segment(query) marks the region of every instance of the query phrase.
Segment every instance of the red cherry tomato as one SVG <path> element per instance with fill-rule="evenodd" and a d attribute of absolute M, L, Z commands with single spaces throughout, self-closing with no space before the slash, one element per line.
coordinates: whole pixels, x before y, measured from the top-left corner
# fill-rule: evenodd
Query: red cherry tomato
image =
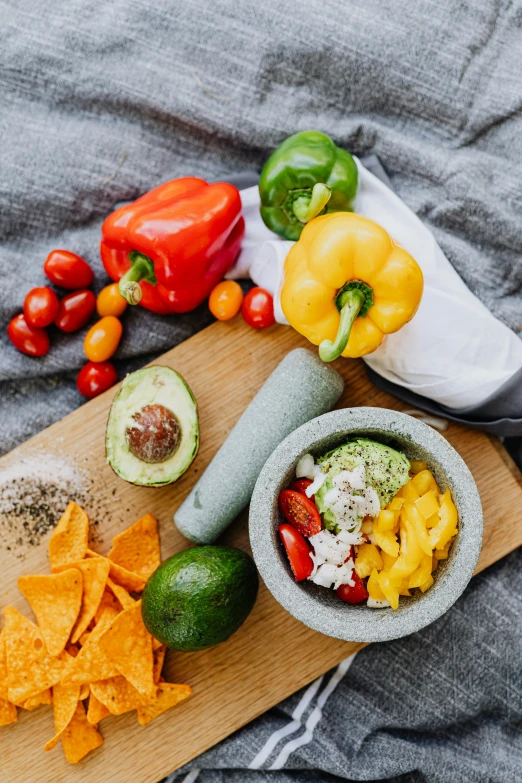
<path fill-rule="evenodd" d="M 59 301 L 57 296 L 53 290 L 48 287 L 37 287 L 28 292 L 25 298 L 23 307 L 25 319 L 28 324 L 34 327 L 43 328 L 53 323 L 58 313 L 59 307 Z"/>
<path fill-rule="evenodd" d="M 354 570 L 352 574 L 352 580 L 356 583 L 352 586 L 345 584 L 339 587 L 336 592 L 338 597 L 342 600 L 350 604 L 358 604 L 368 600 L 369 594 L 364 583 Z"/>
<path fill-rule="evenodd" d="M 273 300 L 272 295 L 264 289 L 259 287 L 253 287 L 245 296 L 242 305 L 242 316 L 247 324 L 256 329 L 261 329 L 269 327 L 275 323 Z"/>
<path fill-rule="evenodd" d="M 304 537 L 292 526 L 285 523 L 278 526 L 278 531 L 289 561 L 290 566 L 296 581 L 301 581 L 307 578 L 313 572 L 313 562 L 310 555 L 310 546 Z"/>
<path fill-rule="evenodd" d="M 295 480 L 290 488 L 292 490 L 301 494 L 305 495 L 305 490 L 313 483 L 310 479 L 303 478 Z M 314 503 L 314 495 L 310 499 Z"/>
<path fill-rule="evenodd" d="M 60 302 L 59 311 L 55 321 L 56 326 L 63 331 L 68 333 L 76 331 L 84 326 L 90 319 L 95 309 L 96 303 L 96 298 L 92 291 L 88 290 L 79 290 L 66 295 Z"/>
<path fill-rule="evenodd" d="M 321 518 L 316 506 L 307 496 L 293 490 L 284 490 L 279 494 L 278 503 L 280 510 L 289 524 L 293 526 L 304 536 L 309 537 L 321 531 L 322 527 L 322 523 Z"/>
<path fill-rule="evenodd" d="M 79 393 L 90 399 L 100 394 L 110 388 L 118 381 L 118 377 L 116 369 L 112 363 L 108 361 L 96 363 L 89 361 L 80 371 L 77 377 L 77 386 Z"/>
<path fill-rule="evenodd" d="M 42 356 L 48 353 L 50 345 L 49 337 L 47 331 L 43 329 L 35 327 L 27 323 L 24 315 L 20 314 L 12 319 L 9 324 L 7 330 L 8 337 L 16 348 L 23 353 L 32 356 Z"/>
<path fill-rule="evenodd" d="M 94 277 L 94 272 L 86 261 L 75 253 L 66 250 L 56 249 L 49 254 L 44 264 L 44 271 L 48 278 L 56 285 L 63 288 L 73 290 L 85 288 L 92 284 Z"/>

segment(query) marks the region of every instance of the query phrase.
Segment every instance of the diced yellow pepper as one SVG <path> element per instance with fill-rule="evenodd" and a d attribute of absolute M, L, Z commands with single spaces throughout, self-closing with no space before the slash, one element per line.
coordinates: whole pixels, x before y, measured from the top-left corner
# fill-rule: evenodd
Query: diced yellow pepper
<path fill-rule="evenodd" d="M 436 514 L 438 514 L 439 508 L 439 504 L 433 490 L 429 490 L 416 501 L 415 502 L 415 506 L 424 518 L 427 519 Z"/>
<path fill-rule="evenodd" d="M 439 512 L 439 522 L 435 527 L 430 530 L 429 537 L 431 546 L 442 551 L 448 542 L 457 532 L 458 515 L 450 493 L 449 488 L 447 488 L 442 499 L 441 506 Z"/>
<path fill-rule="evenodd" d="M 423 584 L 430 578 L 432 570 L 432 556 L 424 554 L 418 567 L 411 575 L 409 579 L 408 586 L 411 589 L 419 587 Z"/>
<path fill-rule="evenodd" d="M 430 529 L 436 526 L 439 522 L 439 515 L 437 510 L 437 513 L 426 519 L 425 522 L 427 528 Z"/>
<path fill-rule="evenodd" d="M 410 469 L 413 474 L 417 474 L 421 472 L 428 469 L 428 466 L 426 462 L 417 460 L 410 460 Z"/>
<path fill-rule="evenodd" d="M 411 482 L 415 487 L 420 495 L 418 496 L 425 494 L 429 489 L 433 489 L 433 486 L 435 482 L 432 473 L 427 469 L 420 472 L 414 476 Z"/>
<path fill-rule="evenodd" d="M 383 551 L 381 552 L 382 560 L 383 565 L 380 570 L 390 571 L 392 567 L 395 563 L 398 557 L 394 557 Z"/>
<path fill-rule="evenodd" d="M 378 580 L 378 573 L 375 568 L 368 579 L 366 587 L 370 598 L 374 600 L 382 600 L 385 598 L 384 594 L 381 589 Z"/>
<path fill-rule="evenodd" d="M 374 529 L 374 535 L 376 544 L 385 552 L 393 557 L 397 557 L 399 553 L 399 544 L 394 533 L 391 531 L 387 531 L 383 532 L 375 528 Z"/>
<path fill-rule="evenodd" d="M 411 597 L 411 594 L 408 588 L 409 577 L 405 577 L 401 582 L 398 588 L 399 595 L 407 597 Z"/>
<path fill-rule="evenodd" d="M 432 575 L 429 577 L 424 584 L 420 585 L 420 588 L 423 593 L 427 591 L 433 584 L 434 580 Z"/>
<path fill-rule="evenodd" d="M 386 571 L 381 571 L 378 576 L 378 583 L 380 588 L 386 599 L 394 610 L 398 608 L 399 602 L 399 595 L 397 587 L 390 578 L 390 574 Z"/>
<path fill-rule="evenodd" d="M 424 553 L 431 556 L 433 547 L 429 538 L 428 535 L 424 519 L 414 505 L 410 503 L 406 503 L 401 514 L 411 523 L 420 546 Z"/>
<path fill-rule="evenodd" d="M 409 502 L 413 502 L 419 498 L 421 493 L 418 490 L 414 483 L 415 477 L 402 487 L 399 491 L 401 494 L 400 496 Z"/>
<path fill-rule="evenodd" d="M 376 529 L 382 532 L 392 530 L 395 526 L 397 521 L 396 516 L 394 512 L 390 510 L 384 509 L 379 512 L 377 519 L 374 524 L 374 533 Z"/>
<path fill-rule="evenodd" d="M 364 543 L 358 547 L 355 562 L 355 570 L 358 576 L 362 579 L 370 575 L 374 569 L 381 570 L 383 566 L 383 560 L 377 547 L 373 544 Z"/>
<path fill-rule="evenodd" d="M 406 518 L 402 518 L 401 522 L 400 537 L 401 541 L 400 546 L 400 555 L 390 572 L 393 579 L 401 579 L 413 573 L 420 563 L 423 553 L 412 525 Z"/>
<path fill-rule="evenodd" d="M 388 509 L 394 511 L 400 511 L 405 501 L 404 498 L 400 497 L 396 495 L 387 506 Z"/>
<path fill-rule="evenodd" d="M 369 519 L 364 521 L 363 522 L 361 528 L 361 532 L 367 535 L 369 535 L 373 533 L 373 526 L 374 528 L 373 520 Z M 437 517 L 437 522 L 438 520 L 438 515 Z"/>
<path fill-rule="evenodd" d="M 447 559 L 449 555 L 449 550 L 452 542 L 451 538 L 447 543 L 444 548 L 440 550 L 436 549 L 434 551 L 434 556 L 437 561 Z"/>

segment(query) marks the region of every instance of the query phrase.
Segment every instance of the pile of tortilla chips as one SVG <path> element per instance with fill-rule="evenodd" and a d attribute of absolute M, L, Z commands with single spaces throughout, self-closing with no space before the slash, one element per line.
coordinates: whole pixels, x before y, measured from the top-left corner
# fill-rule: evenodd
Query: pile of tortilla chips
<path fill-rule="evenodd" d="M 9 606 L 4 609 L 5 625 L 0 634 L 0 726 L 17 721 L 17 706 L 30 711 L 43 704 L 53 705 L 55 734 L 45 745 L 45 750 L 51 750 L 61 741 L 67 761 L 75 763 L 104 742 L 97 725 L 108 716 L 136 710 L 139 723 L 143 726 L 190 695 L 190 686 L 167 683 L 160 677 L 166 649 L 148 633 L 142 621 L 141 602 L 131 595 L 142 591 L 148 578 L 161 562 L 157 520 L 148 514 L 113 539 L 113 546 L 106 558 L 88 548 L 89 517 L 77 504 L 71 502 L 53 533 L 49 543 L 51 574 L 20 577 L 18 585 L 34 613 L 37 625 Z"/>

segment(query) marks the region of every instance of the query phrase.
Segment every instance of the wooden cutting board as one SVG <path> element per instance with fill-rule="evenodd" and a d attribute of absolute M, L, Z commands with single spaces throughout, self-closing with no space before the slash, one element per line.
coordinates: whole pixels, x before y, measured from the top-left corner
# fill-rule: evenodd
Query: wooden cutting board
<path fill-rule="evenodd" d="M 242 628 L 227 642 L 214 649 L 192 654 L 170 654 L 166 661 L 167 680 L 192 684 L 194 697 L 143 728 L 139 726 L 134 713 L 105 719 L 100 726 L 106 743 L 76 766 L 66 764 L 61 748 L 45 753 L 42 746 L 54 734 L 52 710 L 47 706 L 30 713 L 20 709 L 18 723 L 0 729 L 0 780 L 12 783 L 72 783 L 89 780 L 98 783 L 155 783 L 354 652 L 360 645 L 330 639 L 306 628 L 285 612 L 262 585 L 256 607 Z M 216 323 L 164 355 L 158 362 L 173 367 L 187 379 L 199 403 L 202 441 L 198 457 L 187 473 L 171 487 L 152 489 L 133 487 L 120 480 L 104 462 L 104 430 L 114 389 L 85 405 L 1 459 L 0 471 L 39 455 L 43 466 L 51 453 L 86 471 L 90 481 L 86 507 L 95 523 L 93 547 L 106 554 L 112 536 L 148 511 L 156 515 L 160 523 L 163 558 L 190 545 L 175 529 L 172 516 L 257 390 L 288 351 L 308 344 L 289 327 L 274 327 L 264 332 L 254 332 L 239 319 L 232 323 Z M 522 490 L 519 472 L 499 442 L 477 432 L 452 424 L 444 434 L 470 466 L 481 494 L 485 519 L 484 546 L 477 570 L 483 569 L 522 543 Z M 4 545 L 1 557 L 2 588 L 0 608 L 12 604 L 31 617 L 30 610 L 15 586 L 21 573 L 48 573 L 47 534 L 38 545 Z M 345 378 L 347 388 L 338 407 L 369 405 L 401 410 L 406 406 L 369 384 L 361 361 L 340 360 L 335 365 Z M 231 527 L 222 541 L 248 550 L 247 517 L 246 511 Z"/>

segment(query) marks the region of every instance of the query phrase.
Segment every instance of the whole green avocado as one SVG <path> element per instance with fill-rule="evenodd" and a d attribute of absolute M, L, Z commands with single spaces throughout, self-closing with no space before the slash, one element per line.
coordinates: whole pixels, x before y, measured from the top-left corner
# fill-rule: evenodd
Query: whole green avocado
<path fill-rule="evenodd" d="M 243 623 L 254 606 L 258 590 L 258 574 L 252 558 L 243 551 L 235 548 L 222 546 L 203 546 L 189 549 L 174 555 L 161 564 L 147 582 L 142 599 L 142 615 L 146 627 L 154 637 L 171 649 L 186 652 L 198 651 L 218 644 L 229 638 Z"/>

